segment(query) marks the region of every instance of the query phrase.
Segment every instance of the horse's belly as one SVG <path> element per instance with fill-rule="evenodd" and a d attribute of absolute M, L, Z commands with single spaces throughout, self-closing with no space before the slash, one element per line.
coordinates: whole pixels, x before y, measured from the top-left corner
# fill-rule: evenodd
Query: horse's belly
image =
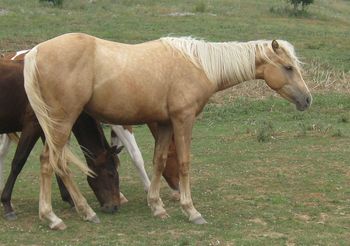
<path fill-rule="evenodd" d="M 86 111 L 101 121 L 104 122 L 116 124 L 141 124 L 151 122 L 164 122 L 169 120 L 165 95 L 158 95 L 151 92 L 146 92 L 139 88 L 137 89 L 126 88 L 126 87 L 121 88 L 114 86 L 102 86 L 105 88 L 100 88 L 94 91 L 92 98 L 86 107 Z"/>

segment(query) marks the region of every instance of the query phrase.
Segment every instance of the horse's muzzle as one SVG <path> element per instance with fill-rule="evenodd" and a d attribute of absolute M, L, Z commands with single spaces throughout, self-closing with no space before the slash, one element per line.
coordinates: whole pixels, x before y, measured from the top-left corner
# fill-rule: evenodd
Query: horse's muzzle
<path fill-rule="evenodd" d="M 102 212 L 112 214 L 117 212 L 118 210 L 118 206 L 116 205 L 108 205 L 106 204 L 102 206 L 101 209 Z"/>
<path fill-rule="evenodd" d="M 300 98 L 299 97 L 297 101 L 296 99 L 296 106 L 297 110 L 302 111 L 306 110 L 307 109 L 311 106 L 312 102 L 312 97 L 311 95 L 307 95 L 307 96 Z"/>

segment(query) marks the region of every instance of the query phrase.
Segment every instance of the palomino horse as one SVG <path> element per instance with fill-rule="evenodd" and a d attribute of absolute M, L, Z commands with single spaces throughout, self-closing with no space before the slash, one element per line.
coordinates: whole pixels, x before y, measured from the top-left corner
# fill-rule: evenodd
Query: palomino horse
<path fill-rule="evenodd" d="M 191 198 L 189 169 L 190 163 L 190 149 L 192 130 L 196 115 L 200 113 L 210 97 L 216 92 L 235 85 L 246 80 L 263 79 L 269 86 L 283 97 L 295 104 L 298 110 L 304 110 L 311 105 L 311 95 L 301 75 L 298 61 L 292 45 L 285 41 L 255 41 L 244 43 L 231 42 L 219 43 L 206 42 L 189 38 L 166 38 L 134 45 L 111 42 L 84 34 L 66 34 L 39 44 L 26 55 L 24 68 L 25 86 L 28 97 L 46 137 L 46 143 L 41 156 L 41 178 L 39 214 L 55 225 L 55 229 L 60 229 L 63 223 L 54 213 L 51 206 L 50 195 L 51 186 L 49 181 L 53 171 L 59 174 L 74 198 L 83 201 L 86 206 L 79 207 L 85 218 L 90 219 L 94 213 L 81 194 L 75 187 L 66 161 L 72 161 L 86 173 L 92 174 L 87 167 L 73 158 L 66 145 L 72 127 L 79 114 L 84 111 L 105 123 L 133 125 L 154 122 L 158 122 L 158 131 L 154 155 L 154 169 L 148 199 L 153 215 L 163 218 L 168 216 L 159 195 L 160 178 L 166 162 L 168 149 L 173 135 L 179 164 L 179 172 L 180 202 L 183 210 L 193 223 L 202 224 L 206 222 L 194 206 Z"/>
<path fill-rule="evenodd" d="M 111 125 L 112 131 L 110 131 L 116 135 L 112 135 L 111 141 L 112 145 L 116 145 L 119 147 L 125 146 L 127 151 L 130 156 L 143 184 L 145 192 L 148 192 L 150 181 L 144 167 L 144 161 L 141 153 L 138 146 L 135 138 L 132 132 L 132 126 L 125 126 Z M 179 195 L 179 189 L 178 185 L 179 181 L 178 174 L 178 168 L 174 143 L 172 143 L 170 149 L 168 156 L 167 165 L 163 172 L 163 176 L 166 180 L 169 186 L 173 190 L 172 195 L 174 199 L 178 199 Z M 3 160 L 5 157 L 8 149 L 9 143 L 7 136 L 0 138 L 4 141 L 0 141 L 0 191 L 3 180 L 2 175 Z M 6 60 L 23 61 L 25 55 L 31 50 L 23 50 L 15 52 L 9 53 L 4 54 L 2 59 Z M 157 125 L 151 122 L 148 126 L 154 137 L 157 131 Z M 121 195 L 122 203 L 127 201 L 123 194 L 119 194 Z M 65 186 L 60 187 L 61 190 L 65 191 Z M 60 181 L 59 184 L 63 184 Z"/>
<path fill-rule="evenodd" d="M 20 51 L 9 55 L 6 54 L 4 60 L 0 60 L 0 100 L 3 105 L 9 105 L 12 107 L 3 107 L 0 111 L 0 133 L 10 132 L 14 130 L 23 132 L 13 160 L 10 175 L 6 183 L 6 187 L 2 194 L 1 199 L 5 211 L 5 218 L 12 220 L 16 218 L 11 202 L 12 191 L 17 177 L 26 162 L 28 156 L 41 133 L 40 127 L 28 104 L 23 85 L 23 66 L 22 62 L 26 51 Z M 110 178 L 118 175 L 113 171 L 108 174 L 108 169 L 114 168 L 117 164 L 118 158 L 115 162 L 113 158 L 115 148 L 110 149 L 106 140 L 100 128 L 99 124 L 85 114 L 81 116 L 75 125 L 74 129 L 74 133 L 78 141 L 85 150 L 85 157 L 89 165 L 98 175 L 96 179 L 88 177 L 88 181 L 100 203 L 104 212 L 114 212 L 117 208 L 118 203 L 114 188 L 109 186 L 114 185 L 116 181 Z M 122 132 L 123 137 L 122 142 L 128 150 L 134 162 L 143 167 L 138 169 L 140 174 L 145 173 L 142 156 L 136 143 L 131 141 L 135 137 L 128 132 Z M 178 180 L 177 163 L 174 163 L 174 159 L 169 156 L 168 161 L 168 166 L 164 171 L 163 175 L 172 189 L 174 197 L 178 196 Z M 2 169 L 4 164 L 3 162 L 10 145 L 10 140 L 6 133 L 0 136 L 0 184 L 3 183 L 3 176 Z M 57 179 L 63 200 L 69 202 L 72 206 L 74 204 L 61 180 Z M 126 202 L 126 198 L 120 193 L 121 203 Z M 149 125 L 150 130 L 157 131 L 153 123 Z M 142 179 L 146 190 L 145 182 L 149 179 L 146 173 L 145 176 L 147 179 Z M 0 185 L 1 191 L 4 185 Z M 6 95 L 11 95 L 11 97 L 6 97 Z M 121 148 L 118 146 L 117 151 Z M 16 62 L 9 61 L 16 60 Z M 27 111 L 24 109 L 28 107 Z"/>
<path fill-rule="evenodd" d="M 23 67 L 23 62 L 16 61 L 0 60 L 0 105 L 7 105 L 0 108 L 0 133 L 6 133 L 22 131 L 11 167 L 11 171 L 1 196 L 1 201 L 3 205 L 4 209 L 5 218 L 11 220 L 16 218 L 11 202 L 12 191 L 16 180 L 37 140 L 43 133 L 29 104 L 24 90 Z M 110 148 L 108 143 L 105 138 L 99 123 L 88 115 L 84 113 L 78 119 L 74 126 L 73 131 L 79 143 L 84 151 L 86 160 L 89 166 L 98 176 L 95 178 L 88 177 L 88 182 L 102 206 L 102 210 L 106 212 L 114 212 L 119 204 L 119 177 L 116 169 L 119 162 L 115 148 Z M 2 135 L 1 158 L 6 153 L 10 142 L 6 134 Z M 63 200 L 67 201 L 74 205 L 61 180 L 60 185 L 60 189 Z"/>

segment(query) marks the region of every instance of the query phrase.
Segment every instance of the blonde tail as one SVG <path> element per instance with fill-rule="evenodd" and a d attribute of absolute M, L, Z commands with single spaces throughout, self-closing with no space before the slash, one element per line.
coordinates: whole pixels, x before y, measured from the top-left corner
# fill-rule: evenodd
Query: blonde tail
<path fill-rule="evenodd" d="M 24 67 L 24 86 L 30 103 L 35 113 L 41 127 L 45 135 L 46 141 L 49 151 L 49 162 L 51 166 L 56 173 L 60 175 L 69 173 L 69 169 L 67 163 L 72 162 L 87 175 L 94 176 L 94 172 L 90 169 L 73 154 L 65 144 L 62 150 L 59 150 L 55 141 L 54 134 L 52 134 L 52 130 L 55 129 L 55 126 L 59 125 L 59 121 L 50 117 L 50 110 L 49 106 L 45 103 L 42 97 L 39 83 L 38 78 L 38 73 L 36 61 L 37 51 L 37 45 L 30 52 L 26 54 L 25 58 Z"/>

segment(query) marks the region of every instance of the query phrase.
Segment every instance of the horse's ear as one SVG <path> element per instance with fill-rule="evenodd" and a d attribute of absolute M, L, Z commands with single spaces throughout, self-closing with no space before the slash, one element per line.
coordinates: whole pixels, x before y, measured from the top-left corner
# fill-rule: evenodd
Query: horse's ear
<path fill-rule="evenodd" d="M 277 50 L 279 47 L 279 45 L 277 41 L 275 40 L 273 40 L 272 43 L 272 47 L 275 52 L 277 52 Z"/>
<path fill-rule="evenodd" d="M 124 147 L 123 145 L 119 147 L 115 146 L 117 147 L 115 151 L 116 154 L 119 154 L 122 150 Z"/>
<path fill-rule="evenodd" d="M 124 147 L 124 146 L 117 147 L 119 146 L 115 145 L 113 146 L 112 146 L 107 150 L 108 152 L 108 154 L 115 154 L 115 155 L 119 154 Z"/>

